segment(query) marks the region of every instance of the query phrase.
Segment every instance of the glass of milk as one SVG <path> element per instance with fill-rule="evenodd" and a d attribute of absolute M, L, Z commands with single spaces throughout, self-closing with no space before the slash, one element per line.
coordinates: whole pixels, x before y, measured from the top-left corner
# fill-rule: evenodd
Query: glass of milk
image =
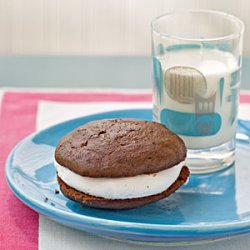
<path fill-rule="evenodd" d="M 234 164 L 235 142 L 241 73 L 242 52 L 244 25 L 239 19 L 226 13 L 201 10 L 191 10 L 166 14 L 155 19 L 152 23 L 152 48 L 153 70 L 153 112 L 154 120 L 160 122 L 183 139 L 188 149 L 187 164 L 190 168 L 192 173 L 203 173 L 212 172 Z"/>

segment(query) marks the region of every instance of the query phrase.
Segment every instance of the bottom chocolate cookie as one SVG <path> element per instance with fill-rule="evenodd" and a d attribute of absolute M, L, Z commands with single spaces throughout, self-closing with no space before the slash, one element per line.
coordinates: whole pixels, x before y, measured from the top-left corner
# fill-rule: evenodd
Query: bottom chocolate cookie
<path fill-rule="evenodd" d="M 167 189 L 161 193 L 145 197 L 140 198 L 126 199 L 106 199 L 99 197 L 92 196 L 88 194 L 83 193 L 69 186 L 64 182 L 57 176 L 58 181 L 61 190 L 63 194 L 67 197 L 72 200 L 91 207 L 107 209 L 129 209 L 141 206 L 164 198 L 170 195 L 176 191 L 179 187 L 185 183 L 188 178 L 189 174 L 188 167 L 184 166 L 181 171 L 179 176 L 175 182 Z"/>

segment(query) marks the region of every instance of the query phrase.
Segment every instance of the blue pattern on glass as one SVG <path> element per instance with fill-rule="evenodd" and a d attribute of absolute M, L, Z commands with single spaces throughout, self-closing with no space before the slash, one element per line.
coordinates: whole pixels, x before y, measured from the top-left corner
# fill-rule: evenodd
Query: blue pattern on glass
<path fill-rule="evenodd" d="M 239 69 L 235 71 L 231 74 L 231 82 L 230 86 L 233 87 L 239 83 L 241 76 L 241 70 Z"/>
<path fill-rule="evenodd" d="M 166 48 L 166 51 L 170 52 L 171 51 L 179 50 L 184 49 L 200 49 L 201 47 L 201 45 L 197 44 L 173 44 L 175 45 L 171 45 Z"/>
<path fill-rule="evenodd" d="M 159 55 L 164 54 L 165 49 L 163 44 L 159 44 L 158 47 L 158 53 Z"/>
<path fill-rule="evenodd" d="M 231 117 L 230 124 L 233 125 L 236 120 L 237 115 L 238 111 L 238 105 L 239 87 L 236 85 L 239 84 L 241 76 L 241 69 L 239 69 L 235 71 L 231 74 L 231 84 L 230 82 L 231 90 L 231 95 L 227 98 L 228 102 L 231 102 Z"/>
<path fill-rule="evenodd" d="M 154 82 L 156 86 L 157 95 L 159 98 L 161 104 L 162 96 L 162 86 L 163 82 L 162 69 L 160 61 L 156 58 L 154 56 L 153 61 L 154 78 Z"/>
<path fill-rule="evenodd" d="M 222 44 L 215 44 L 207 43 L 203 43 L 203 47 L 205 48 L 212 49 L 217 49 L 221 51 L 229 52 L 233 50 L 232 49 L 229 45 L 229 44 L 226 43 Z"/>
<path fill-rule="evenodd" d="M 223 76 L 220 80 L 220 107 L 222 104 L 223 97 L 224 85 L 224 79 Z"/>
<path fill-rule="evenodd" d="M 238 61 L 238 66 L 240 67 L 241 66 L 242 56 L 239 56 Z"/>
<path fill-rule="evenodd" d="M 220 130 L 221 126 L 221 116 L 217 113 L 207 113 L 201 114 L 180 112 L 172 110 L 166 109 L 162 109 L 160 117 L 160 122 L 164 124 L 168 129 L 177 134 L 185 136 L 209 136 L 214 135 Z"/>
<path fill-rule="evenodd" d="M 238 88 L 236 89 L 237 88 L 231 90 L 231 94 L 232 92 L 231 97 L 232 110 L 231 113 L 231 124 L 232 126 L 235 121 L 237 116 L 238 110 L 238 98 L 239 92 Z"/>
<path fill-rule="evenodd" d="M 203 43 L 202 45 L 198 44 L 177 44 L 171 45 L 167 47 L 166 46 L 166 51 L 170 52 L 171 51 L 183 49 L 201 49 L 201 47 L 208 49 L 217 49 L 219 50 L 228 52 L 232 50 L 229 45 L 225 43 L 226 44 L 219 44 Z"/>

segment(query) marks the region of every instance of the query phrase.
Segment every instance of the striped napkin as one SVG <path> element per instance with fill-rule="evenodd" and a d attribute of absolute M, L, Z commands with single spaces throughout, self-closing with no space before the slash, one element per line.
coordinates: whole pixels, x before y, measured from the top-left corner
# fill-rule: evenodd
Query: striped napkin
<path fill-rule="evenodd" d="M 42 129 L 62 121 L 69 119 L 100 112 L 113 110 L 137 108 L 151 108 L 151 94 L 147 91 L 79 91 L 75 92 L 57 91 L 52 91 L 11 90 L 11 91 L 1 91 L 0 134 L 0 146 L 1 150 L 0 159 L 0 233 L 0 250 L 25 249 L 42 249 L 40 250 L 55 249 L 65 250 L 74 249 L 86 249 L 90 250 L 95 249 L 155 249 L 151 246 L 143 246 L 111 240 L 68 228 L 51 221 L 43 216 L 38 214 L 23 204 L 12 194 L 5 181 L 4 172 L 4 167 L 5 161 L 10 151 L 15 145 L 19 141 L 32 132 Z M 228 249 L 250 249 L 250 236 L 245 236 L 238 239 L 196 247 L 184 248 L 187 249 Z M 250 93 L 245 92 L 241 94 L 240 117 L 246 119 L 250 119 Z M 184 249 L 180 247 L 174 249 Z"/>

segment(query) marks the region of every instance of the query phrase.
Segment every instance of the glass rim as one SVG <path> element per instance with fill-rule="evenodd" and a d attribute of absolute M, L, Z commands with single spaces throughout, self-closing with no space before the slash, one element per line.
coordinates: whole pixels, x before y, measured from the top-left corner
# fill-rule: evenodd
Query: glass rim
<path fill-rule="evenodd" d="M 174 11 L 163 14 L 155 18 L 151 21 L 151 31 L 156 33 L 163 37 L 175 39 L 177 40 L 188 41 L 198 42 L 213 41 L 230 40 L 234 38 L 239 37 L 244 33 L 245 27 L 244 23 L 238 18 L 233 15 L 224 12 L 211 10 L 197 9 L 190 9 L 188 10 Z M 199 13 L 212 14 L 223 17 L 226 19 L 233 21 L 238 24 L 239 28 L 239 31 L 233 33 L 225 36 L 221 36 L 208 38 L 187 38 L 180 36 L 172 34 L 169 34 L 165 32 L 160 32 L 159 30 L 155 29 L 155 24 L 162 19 L 166 18 L 167 17 L 173 16 L 177 14 L 181 14 L 182 13 Z"/>

